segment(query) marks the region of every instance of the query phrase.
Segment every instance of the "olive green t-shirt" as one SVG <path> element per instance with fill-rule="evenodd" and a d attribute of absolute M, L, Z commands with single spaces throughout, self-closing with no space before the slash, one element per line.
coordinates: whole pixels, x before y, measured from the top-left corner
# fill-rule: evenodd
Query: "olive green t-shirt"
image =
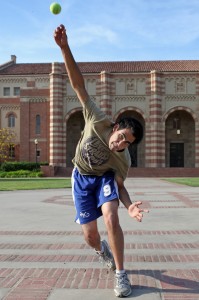
<path fill-rule="evenodd" d="M 110 150 L 108 144 L 110 135 L 113 129 L 111 120 L 101 111 L 91 99 L 88 99 L 85 103 L 83 107 L 83 113 L 85 121 L 85 126 L 80 139 L 77 146 L 75 156 L 73 160 L 74 164 L 82 175 L 92 175 L 101 176 L 106 172 L 110 170 L 114 172 L 116 176 L 121 177 L 124 181 L 127 176 L 128 170 L 130 166 L 130 157 L 128 149 L 126 149 L 122 152 L 114 152 Z"/>

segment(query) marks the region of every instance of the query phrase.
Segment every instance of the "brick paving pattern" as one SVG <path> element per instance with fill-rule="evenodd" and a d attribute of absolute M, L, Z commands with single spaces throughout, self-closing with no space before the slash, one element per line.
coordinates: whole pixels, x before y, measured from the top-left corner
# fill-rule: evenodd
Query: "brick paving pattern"
<path fill-rule="evenodd" d="M 131 220 L 124 226 L 125 244 L 125 263 L 127 271 L 135 292 L 134 299 L 151 299 L 149 294 L 156 293 L 161 300 L 199 300 L 199 228 L 192 221 L 192 213 L 198 214 L 199 201 L 198 196 L 199 189 L 182 189 L 176 185 L 172 185 L 171 191 L 168 183 L 163 184 L 160 191 L 156 191 L 156 180 L 152 179 L 153 187 L 145 190 L 138 179 L 128 179 L 129 190 L 137 200 L 143 200 L 143 206 L 150 208 L 150 213 L 145 218 L 141 228 L 137 222 Z M 113 273 L 108 271 L 103 265 L 99 264 L 98 260 L 92 249 L 85 244 L 80 229 L 77 224 L 72 224 L 71 230 L 66 227 L 53 230 L 41 225 L 41 230 L 32 228 L 21 228 L 16 226 L 0 230 L 0 300 L 40 300 L 55 299 L 52 294 L 57 290 L 108 290 L 113 289 L 114 283 Z M 56 209 L 66 210 L 69 206 L 70 211 L 65 213 L 74 214 L 72 200 L 69 192 L 63 191 L 61 195 L 56 195 L 57 191 L 53 190 L 55 195 L 45 198 L 45 194 L 35 203 L 45 210 L 50 205 L 55 212 L 55 223 L 56 221 Z M 14 192 L 8 192 L 13 194 L 13 200 L 8 199 L 10 209 L 13 204 L 17 214 L 17 207 Z M 120 206 L 121 224 L 126 215 L 125 209 Z M 190 218 L 190 224 L 179 223 L 180 217 L 186 221 Z M 101 229 L 100 232 L 103 238 L 107 238 L 106 231 Z M 173 224 L 165 218 L 165 212 L 173 220 Z M 4 193 L 0 199 L 5 199 L 8 193 Z M 148 224 L 148 216 L 153 219 Z M 20 219 L 23 215 L 23 211 L 20 211 Z M 8 209 L 5 204 L 4 210 Z M 158 219 L 153 220 L 154 216 Z M 128 224 L 132 224 L 130 228 Z"/>

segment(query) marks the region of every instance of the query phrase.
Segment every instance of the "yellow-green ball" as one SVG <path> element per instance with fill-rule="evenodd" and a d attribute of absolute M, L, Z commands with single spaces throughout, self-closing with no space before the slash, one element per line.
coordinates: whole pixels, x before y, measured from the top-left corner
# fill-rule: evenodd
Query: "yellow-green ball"
<path fill-rule="evenodd" d="M 61 5 L 58 3 L 55 2 L 51 4 L 50 7 L 50 11 L 54 14 L 59 14 L 61 11 Z"/>

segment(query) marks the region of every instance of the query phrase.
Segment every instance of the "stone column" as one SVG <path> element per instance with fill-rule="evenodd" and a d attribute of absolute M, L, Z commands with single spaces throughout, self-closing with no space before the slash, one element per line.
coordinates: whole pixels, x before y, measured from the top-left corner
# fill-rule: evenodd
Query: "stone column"
<path fill-rule="evenodd" d="M 195 168 L 199 168 L 199 120 L 198 122 L 199 118 L 199 112 L 195 112 L 197 117 L 194 119 L 195 123 Z M 197 73 L 196 88 L 196 96 L 198 99 L 199 95 L 199 76 Z"/>
<path fill-rule="evenodd" d="M 50 145 L 49 149 L 50 153 L 49 162 L 50 166 L 59 166 L 63 167 L 66 166 L 66 157 L 65 153 L 66 143 L 66 137 L 64 133 L 63 106 L 63 77 L 61 69 L 61 64 L 57 63 L 52 63 L 52 72 L 50 75 L 50 132 Z"/>
<path fill-rule="evenodd" d="M 101 96 L 100 105 L 101 110 L 105 112 L 107 116 L 113 117 L 112 116 L 112 103 L 113 87 L 112 78 L 111 74 L 105 71 L 103 71 L 100 73 L 100 77 L 101 87 L 100 92 Z"/>
<path fill-rule="evenodd" d="M 34 138 L 31 142 L 30 137 L 30 104 L 29 99 L 27 96 L 27 92 L 22 90 L 21 92 L 20 101 L 20 116 L 21 114 L 20 121 L 20 161 L 30 161 L 30 143 L 32 143 L 32 147 L 35 147 L 34 142 Z"/>
<path fill-rule="evenodd" d="M 162 86 L 162 82 L 161 73 L 155 71 L 151 71 L 151 94 L 149 106 L 149 116 L 148 131 L 146 143 L 147 147 L 146 152 L 146 167 L 165 167 L 165 135 L 164 126 L 162 123 Z"/>
<path fill-rule="evenodd" d="M 195 167 L 198 168 L 199 168 L 199 122 L 195 120 Z"/>

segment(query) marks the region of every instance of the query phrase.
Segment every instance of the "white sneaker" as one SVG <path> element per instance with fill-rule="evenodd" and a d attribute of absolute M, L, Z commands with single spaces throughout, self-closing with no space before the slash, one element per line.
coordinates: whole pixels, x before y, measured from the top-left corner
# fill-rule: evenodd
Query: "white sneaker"
<path fill-rule="evenodd" d="M 131 295 L 132 292 L 131 285 L 126 272 L 122 274 L 116 274 L 115 277 L 115 286 L 114 291 L 116 296 L 122 298 L 122 297 L 126 297 L 130 295 Z"/>
<path fill-rule="evenodd" d="M 102 263 L 106 262 L 105 263 L 109 269 L 113 270 L 113 272 L 116 268 L 114 259 L 108 244 L 105 240 L 101 241 L 101 242 L 103 246 L 104 252 L 102 253 L 98 251 L 96 251 L 97 255 L 99 256 L 99 261 Z"/>

